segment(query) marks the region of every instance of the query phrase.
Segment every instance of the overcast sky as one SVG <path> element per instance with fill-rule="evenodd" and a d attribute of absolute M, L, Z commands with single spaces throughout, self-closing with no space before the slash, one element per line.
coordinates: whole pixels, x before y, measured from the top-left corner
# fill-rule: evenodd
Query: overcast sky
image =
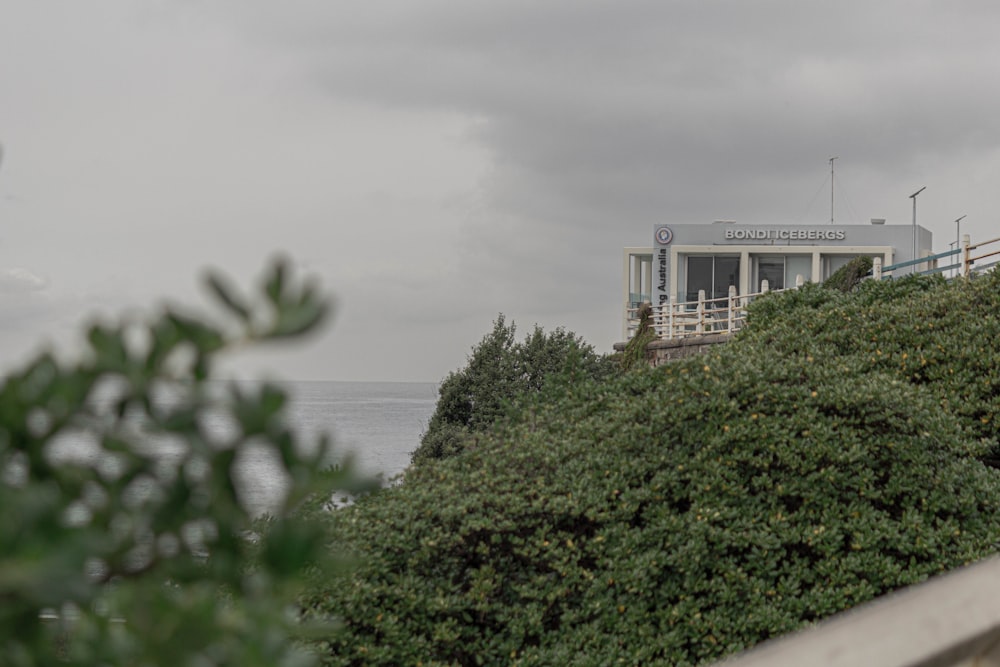
<path fill-rule="evenodd" d="M 745 223 L 822 224 L 830 220 L 829 158 L 836 155 L 835 222 L 865 224 L 874 216 L 909 225 L 912 193 L 921 187 L 917 220 L 935 233 L 935 250 L 947 250 L 959 215 L 974 241 L 1000 236 L 997 200 L 1000 164 L 1000 3 L 984 0 L 694 1 L 528 0 L 283 0 L 0 0 L 0 369 L 16 367 L 41 345 L 74 341 L 85 318 L 178 301 L 204 304 L 198 275 L 213 266 L 246 286 L 277 251 L 285 254 L 335 296 L 336 316 L 319 338 L 281 353 L 233 362 L 241 373 L 300 379 L 437 381 L 459 366 L 502 311 L 524 335 L 536 324 L 573 330 L 603 352 L 620 336 L 621 247 L 651 244 L 653 223 L 696 223 L 729 218 Z"/>

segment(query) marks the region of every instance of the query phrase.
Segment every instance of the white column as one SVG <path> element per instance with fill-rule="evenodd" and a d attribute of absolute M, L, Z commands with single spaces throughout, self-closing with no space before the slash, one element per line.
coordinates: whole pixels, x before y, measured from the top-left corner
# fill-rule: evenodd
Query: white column
<path fill-rule="evenodd" d="M 641 293 L 642 265 L 642 260 L 641 256 L 634 255 L 631 257 L 632 269 L 632 281 L 630 285 L 630 293 Z"/>
<path fill-rule="evenodd" d="M 671 246 L 670 251 L 669 286 L 668 291 L 672 303 L 678 293 L 678 273 L 680 269 L 680 254 L 675 246 Z"/>
<path fill-rule="evenodd" d="M 732 334 L 736 329 L 736 311 L 738 307 L 738 292 L 736 286 L 730 286 L 729 289 L 727 306 L 728 322 L 727 331 Z"/>
<path fill-rule="evenodd" d="M 741 294 L 751 293 L 756 291 L 751 284 L 750 252 L 747 250 L 741 251 L 740 262 L 740 266 L 738 292 Z"/>
<path fill-rule="evenodd" d="M 698 323 L 695 330 L 699 333 L 704 333 L 705 329 L 705 311 L 706 307 L 705 305 L 706 295 L 705 290 L 699 290 L 698 294 L 698 298 L 697 311 L 696 309 Z"/>
<path fill-rule="evenodd" d="M 648 261 L 644 262 L 645 274 L 644 284 L 646 288 L 646 291 L 649 295 L 650 300 L 652 303 L 653 281 L 653 258 L 651 255 Z"/>

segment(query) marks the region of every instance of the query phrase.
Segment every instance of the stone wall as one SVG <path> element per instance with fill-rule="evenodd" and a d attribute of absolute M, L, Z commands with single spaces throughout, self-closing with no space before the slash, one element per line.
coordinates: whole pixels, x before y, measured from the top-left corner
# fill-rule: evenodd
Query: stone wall
<path fill-rule="evenodd" d="M 672 361 L 708 352 L 715 346 L 729 341 L 733 335 L 728 333 L 718 333 L 665 340 L 655 340 L 646 347 L 646 358 L 653 367 Z M 621 352 L 625 350 L 625 343 L 615 343 L 614 350 Z"/>

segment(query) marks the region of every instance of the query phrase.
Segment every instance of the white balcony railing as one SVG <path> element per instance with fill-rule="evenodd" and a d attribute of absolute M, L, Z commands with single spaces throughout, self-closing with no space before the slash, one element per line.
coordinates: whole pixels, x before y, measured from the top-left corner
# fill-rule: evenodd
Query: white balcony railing
<path fill-rule="evenodd" d="M 738 295 L 735 286 L 730 286 L 728 296 L 708 299 L 703 289 L 699 291 L 697 300 L 684 302 L 669 301 L 662 304 L 652 306 L 652 324 L 659 338 L 665 340 L 716 333 L 734 333 L 744 326 L 746 318 L 746 306 L 756 298 L 768 292 L 768 283 L 764 279 L 761 292 Z M 630 340 L 639 328 L 641 305 L 627 308 L 627 335 Z"/>

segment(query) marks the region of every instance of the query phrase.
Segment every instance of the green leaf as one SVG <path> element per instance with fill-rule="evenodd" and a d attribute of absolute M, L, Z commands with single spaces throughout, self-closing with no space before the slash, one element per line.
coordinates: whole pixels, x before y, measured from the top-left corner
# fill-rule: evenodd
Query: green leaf
<path fill-rule="evenodd" d="M 165 315 L 173 324 L 184 340 L 193 344 L 200 355 L 209 355 L 221 349 L 225 344 L 225 338 L 215 327 L 196 319 L 187 317 L 174 312 L 169 312 Z"/>
<path fill-rule="evenodd" d="M 271 302 L 275 305 L 279 305 L 282 301 L 286 279 L 287 270 L 287 262 L 281 258 L 277 258 L 271 265 L 270 273 L 265 279 L 265 293 Z"/>
<path fill-rule="evenodd" d="M 119 371 L 125 367 L 128 357 L 125 342 L 121 331 L 111 329 L 95 323 L 88 332 L 88 340 L 96 356 L 95 363 L 97 367 L 107 371 Z"/>
<path fill-rule="evenodd" d="M 307 333 L 316 327 L 325 317 L 327 310 L 326 305 L 319 301 L 310 299 L 293 305 L 282 304 L 279 311 L 275 324 L 268 333 L 269 337 L 280 338 L 297 336 Z"/>
<path fill-rule="evenodd" d="M 227 284 L 225 279 L 219 274 L 213 272 L 209 272 L 206 277 L 206 282 L 211 291 L 222 304 L 234 314 L 245 322 L 249 321 L 251 316 L 249 308 L 237 294 L 234 288 Z"/>
<path fill-rule="evenodd" d="M 289 481 L 288 497 L 301 502 L 331 479 L 318 473 L 316 460 L 302 454 L 294 432 L 287 428 L 287 399 L 277 384 L 235 393 L 230 402 L 205 388 L 219 355 L 234 344 L 247 345 L 260 341 L 249 326 L 246 338 L 230 340 L 206 320 L 169 311 L 147 321 L 129 319 L 128 329 L 97 323 L 86 334 L 91 353 L 74 365 L 53 354 L 40 355 L 0 383 L 0 600 L 0 644 L 6 664 L 180 664 L 301 665 L 316 662 L 299 650 L 300 627 L 289 614 L 306 567 L 322 578 L 328 575 L 327 539 L 322 522 L 288 524 L 285 509 L 273 524 L 280 539 L 266 554 L 249 531 L 254 525 L 233 478 L 237 462 L 249 446 L 278 453 L 276 474 Z M 318 299 L 311 287 L 289 295 L 280 264 L 269 288 L 288 315 L 283 325 L 289 332 L 304 329 L 316 316 L 307 312 Z M 218 277 L 208 281 L 226 313 L 259 323 L 276 314 L 263 298 L 258 314 Z M 218 418 L 257 426 L 253 432 L 206 433 L 205 423 Z M 82 456 L 64 456 L 75 441 L 97 449 Z M 127 342 L 134 336 L 148 345 L 142 355 L 132 355 Z M 72 615 L 72 623 L 39 619 L 49 612 Z M 359 485 L 355 476 L 346 472 L 336 480 L 344 486 Z M 114 391 L 93 396 L 95 387 Z"/>

